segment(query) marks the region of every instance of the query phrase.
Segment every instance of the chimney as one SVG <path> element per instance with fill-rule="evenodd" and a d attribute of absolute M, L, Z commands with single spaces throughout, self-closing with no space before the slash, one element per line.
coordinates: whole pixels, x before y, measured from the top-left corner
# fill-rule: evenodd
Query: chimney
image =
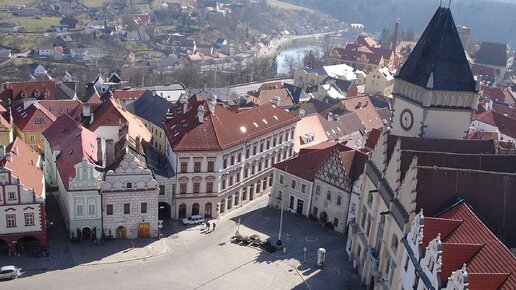
<path fill-rule="evenodd" d="M 485 103 L 484 104 L 484 109 L 487 111 L 491 110 L 492 108 L 493 101 L 489 99 L 486 99 Z"/>
<path fill-rule="evenodd" d="M 5 146 L 1 145 L 0 146 L 0 158 L 3 158 L 5 155 Z"/>
<path fill-rule="evenodd" d="M 198 119 L 199 123 L 203 123 L 204 121 L 204 116 L 206 111 L 203 105 L 200 105 L 198 108 Z"/>
<path fill-rule="evenodd" d="M 139 136 L 137 136 L 135 141 L 136 145 L 135 143 L 135 148 L 137 153 L 141 153 L 142 151 L 141 141 L 141 137 Z"/>
<path fill-rule="evenodd" d="M 302 109 L 300 109 L 298 114 L 300 118 L 304 118 L 306 115 L 306 111 Z"/>
<path fill-rule="evenodd" d="M 355 109 L 360 109 L 362 106 L 362 104 L 360 100 L 355 107 Z"/>
<path fill-rule="evenodd" d="M 334 120 L 333 119 L 333 115 L 335 115 L 331 112 L 329 112 L 327 116 L 327 120 L 330 121 Z"/>
<path fill-rule="evenodd" d="M 393 57 L 395 57 L 396 49 L 398 41 L 399 28 L 400 24 L 399 18 L 398 18 L 395 23 L 395 27 L 392 42 L 392 47 Z"/>
<path fill-rule="evenodd" d="M 271 103 L 278 107 L 279 107 L 281 99 L 281 97 L 279 96 L 274 96 L 272 100 L 271 99 Z"/>
<path fill-rule="evenodd" d="M 83 112 L 82 113 L 83 117 L 90 117 L 91 113 L 90 106 L 91 105 L 87 103 L 83 103 L 82 108 Z"/>
<path fill-rule="evenodd" d="M 208 104 L 208 108 L 210 112 L 214 115 L 215 113 L 215 109 L 217 102 L 217 96 L 215 95 L 211 95 L 213 96 L 209 99 Z"/>
<path fill-rule="evenodd" d="M 102 163 L 103 166 L 106 166 L 106 157 L 105 153 L 106 147 L 105 141 L 103 138 L 99 137 L 97 137 L 97 161 Z"/>
<path fill-rule="evenodd" d="M 115 153 L 114 140 L 112 139 L 109 139 L 105 140 L 105 152 L 106 160 L 105 167 L 109 167 L 114 161 Z"/>

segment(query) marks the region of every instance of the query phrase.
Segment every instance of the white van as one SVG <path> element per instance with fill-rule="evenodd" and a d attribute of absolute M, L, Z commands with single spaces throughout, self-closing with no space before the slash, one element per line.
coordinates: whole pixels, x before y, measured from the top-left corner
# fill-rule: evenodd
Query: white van
<path fill-rule="evenodd" d="M 182 221 L 184 225 L 189 225 L 200 224 L 204 223 L 204 217 L 200 215 L 194 215 L 187 218 L 184 218 Z"/>

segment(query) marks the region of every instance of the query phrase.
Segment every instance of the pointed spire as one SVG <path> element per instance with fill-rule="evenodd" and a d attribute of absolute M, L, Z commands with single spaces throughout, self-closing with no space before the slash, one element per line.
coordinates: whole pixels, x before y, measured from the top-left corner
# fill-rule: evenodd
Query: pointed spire
<path fill-rule="evenodd" d="M 450 10 L 449 8 L 439 7 L 422 35 L 414 49 L 398 74 L 397 78 L 419 86 L 437 90 L 463 91 L 476 92 L 475 82 Z"/>

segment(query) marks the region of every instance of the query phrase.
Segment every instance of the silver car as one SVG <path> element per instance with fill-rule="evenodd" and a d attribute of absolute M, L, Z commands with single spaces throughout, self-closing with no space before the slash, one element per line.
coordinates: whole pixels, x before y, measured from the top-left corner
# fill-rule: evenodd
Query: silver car
<path fill-rule="evenodd" d="M 18 268 L 12 265 L 8 265 L 10 266 L 4 266 L 0 268 L 0 279 L 15 279 L 19 276 L 20 272 Z"/>

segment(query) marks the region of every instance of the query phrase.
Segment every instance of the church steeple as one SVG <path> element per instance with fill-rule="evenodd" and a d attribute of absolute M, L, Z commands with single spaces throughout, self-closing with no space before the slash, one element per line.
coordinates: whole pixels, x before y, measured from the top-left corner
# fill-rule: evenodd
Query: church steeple
<path fill-rule="evenodd" d="M 475 82 L 450 10 L 449 8 L 439 7 L 407 60 L 401 69 L 397 77 L 410 83 L 430 89 L 438 90 L 465 91 L 476 92 Z M 429 82 L 432 86 L 428 87 Z"/>
<path fill-rule="evenodd" d="M 476 84 L 474 79 L 450 10 L 449 8 L 439 7 L 433 16 L 411 54 L 395 78 L 393 93 L 393 111 L 392 133 L 396 135 L 429 138 L 438 138 L 461 139 L 467 135 L 473 114 L 477 107 L 479 97 Z"/>

